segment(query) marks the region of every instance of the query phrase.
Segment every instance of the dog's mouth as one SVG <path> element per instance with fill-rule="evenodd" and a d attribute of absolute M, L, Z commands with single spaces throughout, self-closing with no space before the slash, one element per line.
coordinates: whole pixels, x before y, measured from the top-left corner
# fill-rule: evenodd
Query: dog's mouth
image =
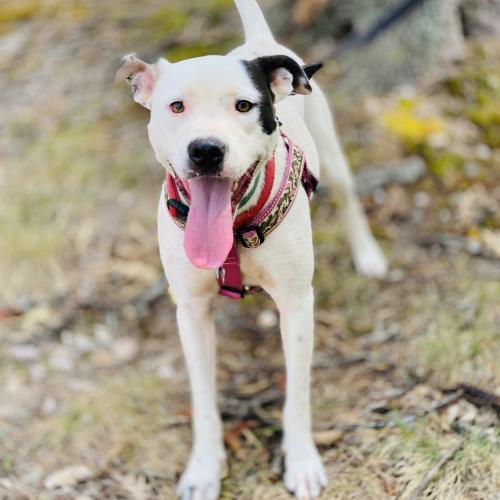
<path fill-rule="evenodd" d="M 233 243 L 233 226 L 231 200 L 233 189 L 233 181 L 227 178 L 203 176 L 192 177 L 188 182 L 191 194 L 191 205 L 187 219 L 184 240 L 184 248 L 187 256 L 193 265 L 199 268 L 212 269 L 217 269 L 221 267 L 229 254 Z"/>

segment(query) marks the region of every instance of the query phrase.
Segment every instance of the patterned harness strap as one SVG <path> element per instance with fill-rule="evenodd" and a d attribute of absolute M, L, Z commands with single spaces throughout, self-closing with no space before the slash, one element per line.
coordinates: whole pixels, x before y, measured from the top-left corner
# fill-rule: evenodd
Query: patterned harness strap
<path fill-rule="evenodd" d="M 256 290 L 256 287 L 244 287 L 242 282 L 237 243 L 247 248 L 255 248 L 264 243 L 266 236 L 278 227 L 292 207 L 301 184 L 302 184 L 310 200 L 316 189 L 318 182 L 308 169 L 304 154 L 300 147 L 292 142 L 290 138 L 281 132 L 287 151 L 286 166 L 282 181 L 277 192 L 271 200 L 265 205 L 269 197 L 274 178 L 274 156 L 265 167 L 265 177 L 264 186 L 255 206 L 237 215 L 234 222 L 234 233 L 235 239 L 231 250 L 224 264 L 216 273 L 216 277 L 219 284 L 219 294 L 234 299 L 239 299 Z M 189 196 L 185 186 L 179 178 L 167 172 L 165 187 L 165 195 L 167 207 L 170 215 L 176 224 L 184 231 L 189 210 Z M 245 193 L 252 181 L 257 165 L 253 165 L 247 173 L 244 187 L 240 186 L 236 192 L 239 199 L 233 199 L 233 211 L 237 209 Z"/>
<path fill-rule="evenodd" d="M 310 199 L 317 186 L 317 181 L 312 175 L 308 169 L 303 151 L 286 136 L 283 134 L 287 148 L 286 169 L 280 186 L 277 192 L 269 204 L 252 220 L 250 224 L 244 227 L 235 226 L 235 235 L 241 245 L 247 248 L 255 248 L 264 242 L 267 235 L 275 229 L 283 220 L 294 203 L 301 181 Z"/>

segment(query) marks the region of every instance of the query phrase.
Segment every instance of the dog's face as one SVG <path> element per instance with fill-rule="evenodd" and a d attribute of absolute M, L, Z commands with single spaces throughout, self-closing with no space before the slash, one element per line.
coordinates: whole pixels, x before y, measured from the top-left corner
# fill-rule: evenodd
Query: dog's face
<path fill-rule="evenodd" d="M 132 82 L 135 100 L 151 111 L 148 128 L 149 138 L 158 160 L 167 168 L 172 167 L 180 178 L 187 179 L 202 176 L 214 176 L 235 180 L 239 179 L 253 163 L 270 156 L 276 143 L 277 124 L 274 112 L 274 103 L 294 93 L 308 94 L 311 90 L 308 78 L 302 68 L 291 58 L 284 56 L 261 57 L 252 61 L 243 61 L 227 56 L 207 56 L 174 63 L 161 59 L 155 64 L 148 64 L 133 56 L 127 56 L 117 75 L 128 78 Z"/>

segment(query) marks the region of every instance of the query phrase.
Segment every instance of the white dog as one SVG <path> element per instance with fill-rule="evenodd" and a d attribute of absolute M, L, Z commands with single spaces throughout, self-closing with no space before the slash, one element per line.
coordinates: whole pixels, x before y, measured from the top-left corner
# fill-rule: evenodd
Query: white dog
<path fill-rule="evenodd" d="M 126 57 L 117 75 L 129 78 L 133 86 L 135 100 L 150 110 L 149 138 L 158 160 L 166 168 L 168 189 L 162 190 L 158 211 L 158 234 L 161 257 L 168 283 L 177 305 L 178 327 L 191 382 L 193 414 L 193 446 L 188 466 L 179 483 L 178 493 L 182 499 L 218 499 L 225 457 L 222 426 L 216 402 L 215 357 L 215 331 L 209 305 L 217 291 L 234 296 L 251 286 L 260 286 L 269 293 L 279 309 L 281 330 L 286 360 L 286 400 L 283 419 L 283 450 L 285 454 L 284 484 L 299 499 L 317 498 L 328 480 L 311 434 L 310 401 L 310 368 L 313 349 L 313 280 L 314 260 L 308 195 L 299 183 L 295 192 L 286 176 L 291 172 L 290 161 L 310 177 L 318 177 L 320 162 L 328 184 L 339 198 L 356 269 L 366 275 L 380 277 L 386 273 L 386 261 L 371 233 L 356 194 L 352 177 L 338 141 L 326 99 L 316 84 L 308 81 L 318 66 L 305 66 L 298 56 L 275 41 L 255 0 L 235 0 L 245 31 L 246 43 L 226 56 L 208 56 L 170 63 L 163 58 L 151 65 L 132 55 Z M 266 189 L 265 203 L 274 207 L 287 191 L 291 200 L 281 212 L 286 215 L 265 234 L 255 229 L 255 216 L 249 225 L 250 239 L 242 239 L 234 221 L 242 212 L 247 214 L 258 205 Z M 245 197 L 244 208 L 233 200 L 238 192 L 238 201 Z M 246 288 L 235 287 L 240 279 Z M 257 236 L 256 245 L 248 242 Z"/>

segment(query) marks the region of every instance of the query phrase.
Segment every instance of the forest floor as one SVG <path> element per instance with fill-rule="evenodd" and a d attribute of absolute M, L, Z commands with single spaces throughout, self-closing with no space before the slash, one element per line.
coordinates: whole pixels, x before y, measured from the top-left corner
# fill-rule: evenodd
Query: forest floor
<path fill-rule="evenodd" d="M 162 177 L 145 138 L 147 114 L 133 105 L 125 90 L 111 84 L 120 54 L 142 47 L 153 54 L 170 29 L 165 51 L 172 58 L 220 50 L 237 41 L 237 21 L 222 2 L 213 1 L 200 19 L 191 12 L 189 23 L 197 29 L 186 31 L 182 2 L 150 1 L 146 9 L 131 2 L 128 10 L 110 3 L 86 0 L 53 10 L 58 2 L 7 2 L 0 7 L 0 86 L 5 104 L 0 111 L 0 275 L 3 300 L 0 305 L 0 499 L 77 499 L 175 499 L 175 485 L 186 462 L 191 442 L 189 389 L 171 300 L 165 291 L 156 243 L 155 214 Z M 314 432 L 331 482 L 320 498 L 359 499 L 496 499 L 500 498 L 500 440 L 498 418 L 500 407 L 500 190 L 500 58 L 497 43 L 469 46 L 465 60 L 413 86 L 400 87 L 384 97 L 371 97 L 337 108 L 337 125 L 347 153 L 356 171 L 370 222 L 389 259 L 391 272 L 382 282 L 355 275 L 334 205 L 322 190 L 312 203 L 316 260 L 316 335 L 312 390 Z M 269 298 L 261 294 L 237 304 L 217 298 L 219 406 L 223 416 L 229 466 L 222 488 L 222 499 L 270 500 L 290 498 L 283 486 L 280 448 L 284 371 L 275 307 Z M 390 164 L 401 173 L 417 163 L 426 167 L 404 185 L 379 167 Z M 328 67 L 318 79 L 329 92 L 333 86 Z M 372 187 L 366 178 L 376 172 L 382 184 Z M 195 36 L 206 32 L 204 46 Z"/>

